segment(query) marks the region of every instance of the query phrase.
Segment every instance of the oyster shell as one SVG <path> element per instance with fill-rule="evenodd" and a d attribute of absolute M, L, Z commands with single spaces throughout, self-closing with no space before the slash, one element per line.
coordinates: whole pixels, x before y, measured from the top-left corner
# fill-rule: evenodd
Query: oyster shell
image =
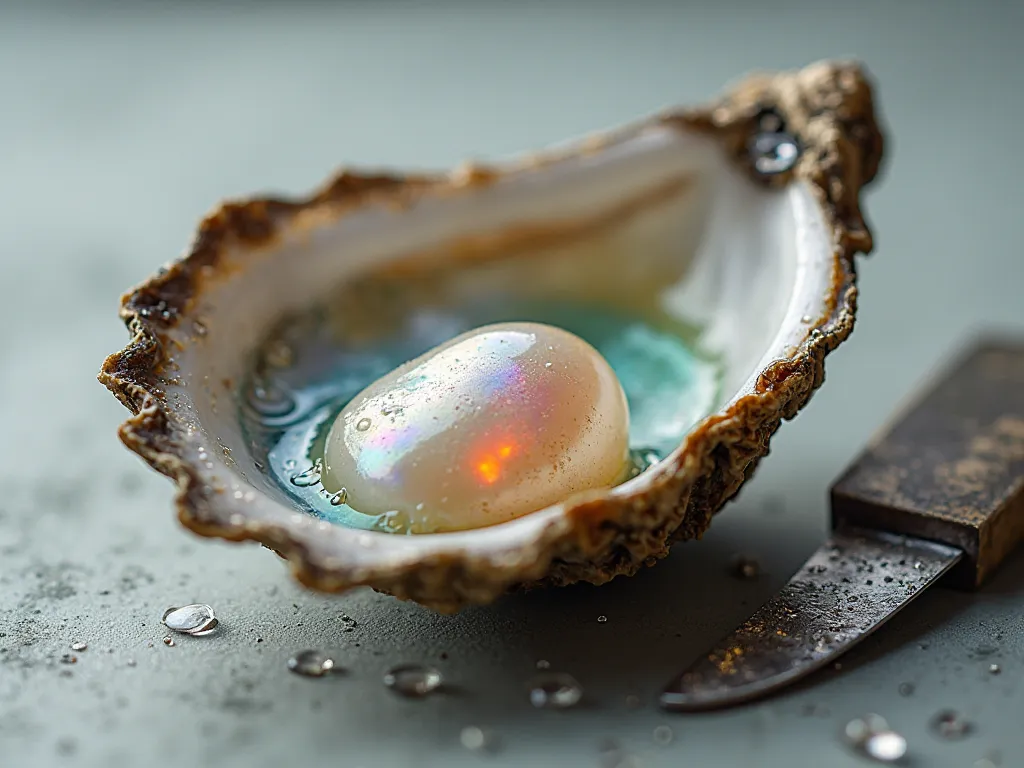
<path fill-rule="evenodd" d="M 865 75 L 856 63 L 821 62 L 799 71 L 749 76 L 708 107 L 676 110 L 504 166 L 468 166 L 440 175 L 366 175 L 344 171 L 307 200 L 259 199 L 224 204 L 201 223 L 190 253 L 123 297 L 121 313 L 133 336 L 130 345 L 107 359 L 98 378 L 134 413 L 118 432 L 125 444 L 177 484 L 180 522 L 201 535 L 260 542 L 286 558 L 302 584 L 331 593 L 365 585 L 444 611 L 491 601 L 509 589 L 542 584 L 600 583 L 657 561 L 673 542 L 701 537 L 716 512 L 752 473 L 782 419 L 793 417 L 823 380 L 823 360 L 852 330 L 856 301 L 854 256 L 873 247 L 858 201 L 861 187 L 876 177 L 883 144 Z M 668 301 L 703 328 L 701 342 L 722 357 L 722 399 L 663 460 L 616 488 L 580 494 L 500 526 L 407 537 L 337 526 L 304 513 L 257 467 L 234 405 L 236 391 L 251 370 L 251 354 L 280 317 L 322 301 L 340 285 L 360 286 L 370 274 L 408 281 L 461 274 L 482 263 L 497 264 L 487 280 L 502 282 L 523 269 L 543 269 L 544 280 L 524 281 L 554 299 L 585 288 L 588 299 L 637 305 Z M 374 300 L 366 300 L 348 332 L 374 332 Z"/>

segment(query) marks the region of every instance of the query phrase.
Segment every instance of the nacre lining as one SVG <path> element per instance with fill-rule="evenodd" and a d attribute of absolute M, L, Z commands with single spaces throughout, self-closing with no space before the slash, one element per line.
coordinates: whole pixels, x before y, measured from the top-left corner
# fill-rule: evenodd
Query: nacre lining
<path fill-rule="evenodd" d="M 413 532 L 442 531 L 481 527 L 513 519 L 558 502 L 577 492 L 609 487 L 622 480 L 629 468 L 629 413 L 624 391 L 610 366 L 592 346 L 565 330 L 537 323 L 502 323 L 469 331 L 394 370 L 364 390 L 341 411 L 327 437 L 324 460 L 328 490 L 345 489 L 349 505 L 365 514 L 389 514 L 391 526 Z"/>

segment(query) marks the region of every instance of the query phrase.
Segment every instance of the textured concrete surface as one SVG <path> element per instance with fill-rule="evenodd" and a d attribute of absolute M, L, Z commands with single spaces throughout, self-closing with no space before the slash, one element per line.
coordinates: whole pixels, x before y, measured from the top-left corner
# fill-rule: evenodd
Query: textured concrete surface
<path fill-rule="evenodd" d="M 652 706 L 660 684 L 775 591 L 825 535 L 825 488 L 913 386 L 979 327 L 1024 331 L 1024 264 L 1019 247 L 1024 71 L 1019 49 L 1024 13 L 1019 3 L 759 3 L 722 0 L 716 3 L 490 3 L 134 4 L 0 5 L 0 595 L 0 765 L 421 766 L 600 766 L 602 741 L 613 738 L 643 766 L 856 766 L 837 735 L 849 717 L 879 711 L 909 738 L 912 766 L 1019 765 L 1024 753 L 1024 555 L 1011 560 L 987 590 L 972 595 L 933 590 L 831 672 L 770 702 L 708 716 L 667 715 Z M 117 295 L 185 247 L 194 221 L 221 197 L 267 189 L 301 193 L 340 164 L 444 167 L 466 156 L 496 157 L 633 117 L 668 103 L 709 97 L 724 81 L 754 67 L 797 66 L 822 56 L 861 56 L 875 73 L 892 139 L 888 176 L 867 200 L 880 247 L 863 265 L 861 316 L 854 337 L 829 363 L 828 382 L 798 420 L 783 427 L 756 478 L 700 543 L 681 545 L 669 560 L 631 580 L 509 598 L 495 606 L 445 618 L 367 591 L 332 600 L 302 592 L 270 552 L 197 539 L 179 528 L 170 510 L 171 487 L 121 448 L 113 432 L 124 411 L 93 379 L 100 360 L 127 339 L 116 317 Z M 571 712 L 537 712 L 528 705 L 523 685 L 540 657 L 577 676 L 586 688 L 585 705 Z M 425 701 L 398 700 L 379 684 L 386 667 L 405 660 L 434 662 L 451 682 L 448 692 Z M 167 605 L 209 601 L 224 621 L 217 634 L 164 647 L 159 619 Z M 305 646 L 331 650 L 348 673 L 325 680 L 299 679 L 284 668 L 288 654 Z M 929 717 L 950 706 L 976 724 L 963 741 L 941 741 L 928 730 Z M 501 738 L 501 752 L 483 758 L 458 744 L 465 725 L 490 726 Z M 727 565 L 737 551 L 759 558 L 764 574 L 753 582 L 733 579 Z M 73 665 L 60 662 L 76 639 L 89 643 Z M 669 724 L 673 742 L 657 744 L 652 731 Z M 343 612 L 359 623 L 345 633 Z"/>

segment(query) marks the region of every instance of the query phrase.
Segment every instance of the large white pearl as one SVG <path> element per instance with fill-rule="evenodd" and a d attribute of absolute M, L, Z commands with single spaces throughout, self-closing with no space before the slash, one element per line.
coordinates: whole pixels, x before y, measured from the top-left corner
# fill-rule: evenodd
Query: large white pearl
<path fill-rule="evenodd" d="M 623 389 L 610 366 L 594 348 L 568 331 L 541 324 L 520 322 L 490 325 L 465 333 L 404 364 L 366 388 L 344 408 L 332 426 L 326 442 L 324 462 L 329 485 L 347 488 L 349 506 L 365 514 L 391 513 L 405 530 L 424 532 L 475 528 L 511 520 L 566 499 L 572 493 L 611 486 L 625 477 L 628 454 L 629 413 Z"/>

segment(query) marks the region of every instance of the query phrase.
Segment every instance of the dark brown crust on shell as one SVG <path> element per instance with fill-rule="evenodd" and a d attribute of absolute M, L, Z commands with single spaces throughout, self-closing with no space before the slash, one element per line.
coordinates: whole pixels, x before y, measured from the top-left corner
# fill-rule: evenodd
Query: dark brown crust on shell
<path fill-rule="evenodd" d="M 859 206 L 859 190 L 876 176 L 881 159 L 883 138 L 874 117 L 871 89 L 858 64 L 824 62 L 796 72 L 749 76 L 714 105 L 663 115 L 664 123 L 713 135 L 758 183 L 782 185 L 801 178 L 811 185 L 834 235 L 834 281 L 827 312 L 813 323 L 807 339 L 790 358 L 777 361 L 762 372 L 755 392 L 740 399 L 724 412 L 709 417 L 688 436 L 685 449 L 659 467 L 659 482 L 641 495 L 618 497 L 596 494 L 567 510 L 562 520 L 520 547 L 515 558 L 455 550 L 423 558 L 411 565 L 385 561 L 380 568 L 352 571 L 342 562 L 318 562 L 285 525 L 248 524 L 220 510 L 196 468 L 188 462 L 180 430 L 162 397 L 167 331 L 185 317 L 206 280 L 223 271 L 222 255 L 229 245 L 266 246 L 300 213 L 329 206 L 333 215 L 376 201 L 402 206 L 422 196 L 441 194 L 490 183 L 495 175 L 485 170 L 433 176 L 373 176 L 345 173 L 305 200 L 258 199 L 225 204 L 202 222 L 189 254 L 122 298 L 121 315 L 132 335 L 131 344 L 105 361 L 99 378 L 134 414 L 118 431 L 123 442 L 157 470 L 175 480 L 180 522 L 199 534 L 235 540 L 256 539 L 289 560 L 299 581 L 312 588 L 333 593 L 364 584 L 448 613 L 470 603 L 488 603 L 510 588 L 588 581 L 595 584 L 632 573 L 666 555 L 672 542 L 702 537 L 713 516 L 752 473 L 782 420 L 793 417 L 824 379 L 824 357 L 846 338 L 853 328 L 857 294 L 854 255 L 871 251 L 872 239 Z M 792 171 L 764 179 L 752 170 L 746 148 L 763 115 L 772 110 L 799 139 L 804 152 Z"/>

